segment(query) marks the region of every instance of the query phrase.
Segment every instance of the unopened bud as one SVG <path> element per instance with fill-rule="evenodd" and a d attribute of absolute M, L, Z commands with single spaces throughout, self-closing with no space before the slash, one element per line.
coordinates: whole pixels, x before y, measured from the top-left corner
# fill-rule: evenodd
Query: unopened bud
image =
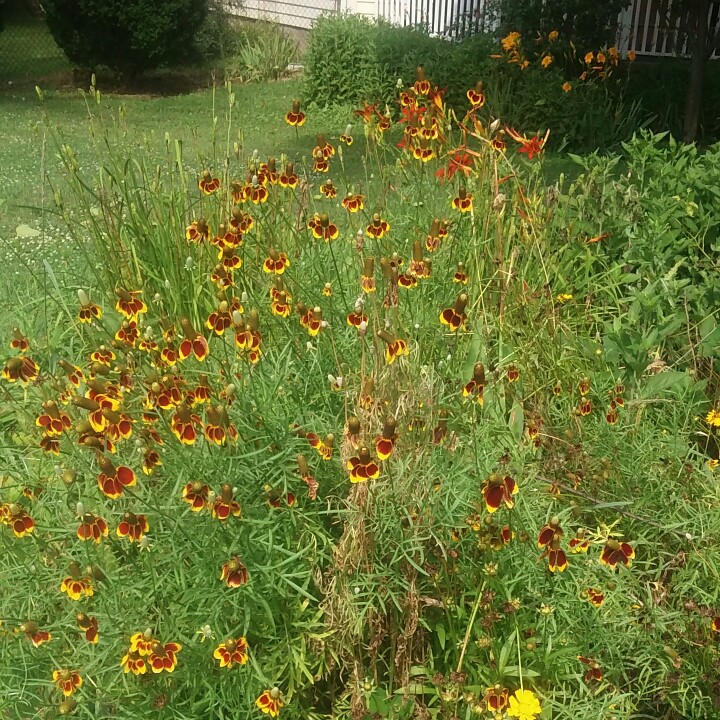
<path fill-rule="evenodd" d="M 88 296 L 84 290 L 82 289 L 78 289 L 77 293 L 79 301 L 82 306 L 86 306 L 90 304 L 90 302 Z"/>
<path fill-rule="evenodd" d="M 186 259 L 185 263 L 185 267 L 187 270 L 191 270 L 193 268 L 194 264 L 194 259 L 190 256 L 189 255 Z"/>
<path fill-rule="evenodd" d="M 83 517 L 85 514 L 85 507 L 83 503 L 79 501 L 76 505 L 76 513 L 79 517 Z"/>
<path fill-rule="evenodd" d="M 501 123 L 501 119 L 497 118 L 490 124 L 490 128 L 489 128 L 491 133 L 495 133 L 499 128 Z"/>
<path fill-rule="evenodd" d="M 493 211 L 500 212 L 504 208 L 506 200 L 506 196 L 502 193 L 498 193 L 494 199 L 492 205 Z"/>

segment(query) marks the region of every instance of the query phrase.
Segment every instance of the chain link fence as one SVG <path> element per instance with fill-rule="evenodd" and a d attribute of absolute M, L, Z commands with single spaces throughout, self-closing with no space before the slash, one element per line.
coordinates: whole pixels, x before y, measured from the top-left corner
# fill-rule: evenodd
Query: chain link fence
<path fill-rule="evenodd" d="M 16 83 L 26 82 L 39 83 L 53 77 L 64 76 L 72 69 L 63 52 L 54 41 L 46 25 L 40 6 L 33 1 L 13 0 L 0 0 L 0 86 L 11 86 Z"/>
<path fill-rule="evenodd" d="M 243 0 L 241 7 L 231 7 L 227 8 L 231 13 L 241 18 L 252 20 L 263 20 L 273 22 L 287 27 L 303 30 L 309 30 L 317 18 L 324 13 L 338 12 L 347 9 L 347 2 L 342 0 L 274 0 Z"/>

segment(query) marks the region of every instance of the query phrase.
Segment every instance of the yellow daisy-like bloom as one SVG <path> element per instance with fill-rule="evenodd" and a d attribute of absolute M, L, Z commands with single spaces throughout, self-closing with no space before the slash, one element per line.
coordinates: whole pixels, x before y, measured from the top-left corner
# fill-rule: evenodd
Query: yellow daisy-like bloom
<path fill-rule="evenodd" d="M 553 56 L 551 55 L 546 55 L 542 58 L 541 63 L 542 67 L 546 68 L 548 67 L 552 64 L 553 60 Z"/>
<path fill-rule="evenodd" d="M 720 411 L 713 409 L 708 412 L 708 413 L 705 419 L 708 425 L 715 427 L 720 427 Z"/>
<path fill-rule="evenodd" d="M 541 706 L 536 696 L 532 691 L 519 689 L 510 698 L 507 713 L 509 717 L 517 718 L 519 720 L 535 720 L 536 716 L 542 712 Z"/>
<path fill-rule="evenodd" d="M 567 93 L 568 92 L 572 89 L 572 87 L 571 83 L 567 81 L 563 83 L 562 88 L 563 92 Z"/>
<path fill-rule="evenodd" d="M 564 303 L 569 301 L 572 300 L 573 296 L 572 294 L 566 293 L 561 293 L 556 296 L 556 301 L 560 303 Z"/>

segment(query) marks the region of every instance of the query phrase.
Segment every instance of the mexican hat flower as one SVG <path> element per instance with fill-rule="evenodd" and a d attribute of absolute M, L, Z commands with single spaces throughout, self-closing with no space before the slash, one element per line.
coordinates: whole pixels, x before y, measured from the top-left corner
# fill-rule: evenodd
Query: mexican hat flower
<path fill-rule="evenodd" d="M 232 668 L 233 664 L 244 665 L 248 659 L 248 647 L 246 637 L 239 637 L 237 638 L 229 638 L 218 645 L 213 654 L 214 658 L 219 661 L 220 667 Z"/>
<path fill-rule="evenodd" d="M 281 692 L 278 687 L 273 688 L 265 691 L 256 699 L 256 706 L 264 713 L 273 718 L 278 717 L 280 710 L 284 704 Z"/>
<path fill-rule="evenodd" d="M 52 675 L 53 681 L 66 698 L 73 694 L 76 690 L 82 686 L 82 678 L 77 671 L 66 669 L 55 669 Z"/>

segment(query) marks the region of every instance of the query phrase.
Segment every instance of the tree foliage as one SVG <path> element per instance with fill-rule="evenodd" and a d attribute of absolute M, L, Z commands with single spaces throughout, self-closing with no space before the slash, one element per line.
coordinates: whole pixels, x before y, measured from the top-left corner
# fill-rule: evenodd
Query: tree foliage
<path fill-rule="evenodd" d="M 192 50 L 194 37 L 207 12 L 207 0 L 47 0 L 45 7 L 48 25 L 56 41 L 71 61 L 81 66 L 94 69 L 102 65 L 131 76 L 163 64 L 173 64 L 187 57 L 188 51 Z"/>

